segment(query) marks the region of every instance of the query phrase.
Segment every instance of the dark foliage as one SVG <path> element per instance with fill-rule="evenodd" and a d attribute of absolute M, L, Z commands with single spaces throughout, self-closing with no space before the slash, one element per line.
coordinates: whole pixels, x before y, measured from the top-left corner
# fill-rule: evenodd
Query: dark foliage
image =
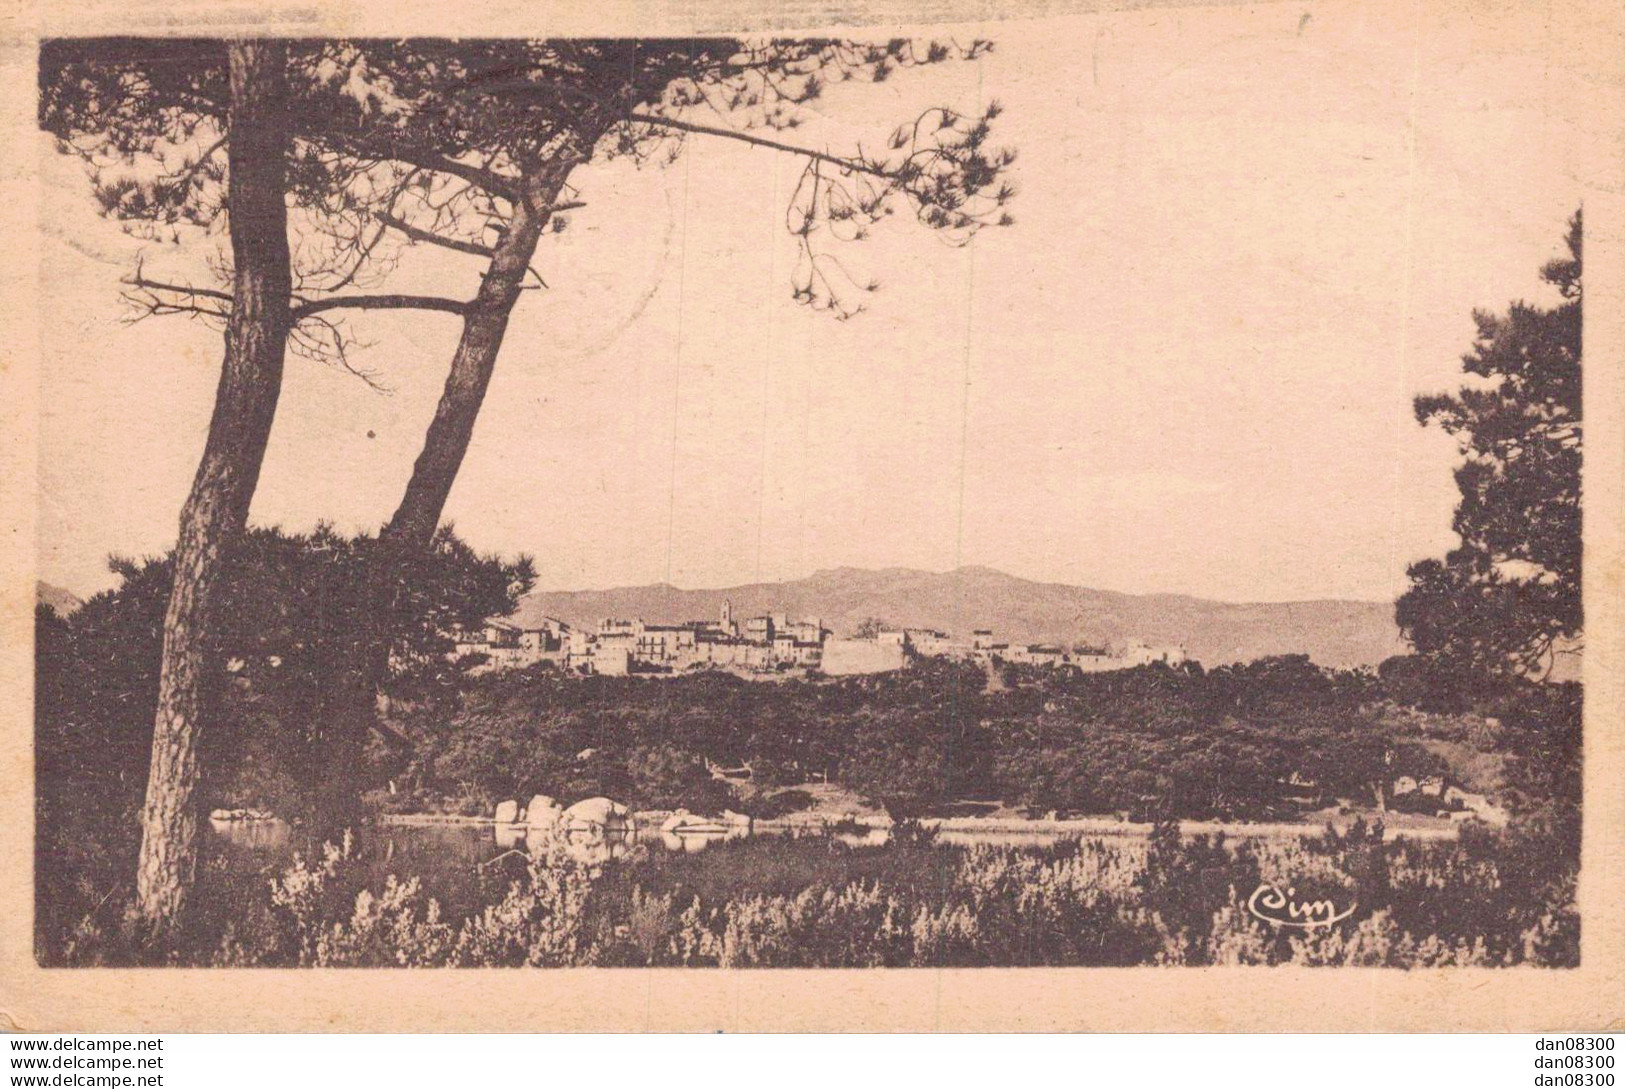
<path fill-rule="evenodd" d="M 329 316 L 332 292 L 378 282 L 392 270 L 402 245 L 425 240 L 474 254 L 487 253 L 529 181 L 566 177 L 577 164 L 620 155 L 645 160 L 676 157 L 688 136 L 741 140 L 799 155 L 806 165 L 787 210 L 786 225 L 802 249 L 791 287 L 797 300 L 850 317 L 876 285 L 853 276 L 828 250 L 828 241 L 856 241 L 899 208 L 956 245 L 985 227 L 1010 224 L 1012 152 L 989 143 L 997 103 L 974 115 L 936 106 L 899 126 L 883 151 L 840 155 L 783 141 L 833 82 L 882 80 L 901 69 L 981 56 L 991 44 L 812 39 L 417 39 L 301 39 L 287 43 L 292 133 L 287 175 L 302 234 L 295 267 L 295 350 L 348 367 L 344 334 Z M 90 168 L 102 210 L 156 240 L 177 241 L 186 226 L 213 228 L 222 219 L 225 172 L 222 135 L 229 94 L 220 39 L 49 39 L 41 45 L 39 123 Z M 218 320 L 226 300 L 212 288 L 154 282 L 136 270 L 130 299 L 145 313 L 181 313 Z"/>
<path fill-rule="evenodd" d="M 1580 487 L 1582 431 L 1581 333 L 1582 319 L 1582 219 L 1576 212 L 1567 237 L 1568 258 L 1549 262 L 1541 277 L 1557 289 L 1562 302 L 1551 308 L 1517 302 L 1503 315 L 1475 312 L 1478 334 L 1472 351 L 1463 357 L 1463 370 L 1480 381 L 1455 393 L 1418 398 L 1415 411 L 1422 424 L 1436 424 L 1457 439 L 1464 460 L 1454 474 L 1461 496 L 1453 523 L 1461 543 L 1444 558 L 1420 561 L 1409 568 L 1410 587 L 1396 604 L 1397 623 L 1422 657 L 1465 677 L 1496 679 L 1547 676 L 1559 653 L 1576 653 L 1583 626 L 1581 599 L 1582 557 Z"/>
<path fill-rule="evenodd" d="M 599 791 L 650 807 L 668 808 L 690 782 L 704 789 L 699 764 L 751 768 L 750 783 L 762 814 L 783 809 L 765 801 L 777 787 L 828 778 L 863 794 L 898 818 L 944 813 L 958 799 L 1002 799 L 1034 810 L 1154 818 L 1280 818 L 1334 802 L 1385 805 L 1388 785 L 1401 775 L 1419 779 L 1448 770 L 1420 731 L 1434 711 L 1413 704 L 1414 686 L 1364 672 L 1324 671 L 1299 656 L 1210 670 L 1156 666 L 1103 674 L 1037 672 L 1016 687 L 989 691 L 982 669 L 927 659 L 897 673 L 816 681 L 753 682 L 720 673 L 651 680 L 568 676 L 549 667 L 470 679 L 455 714 L 399 715 L 395 725 L 415 740 L 408 777 L 413 787 L 444 797 L 580 796 Z M 1578 798 L 1578 686 L 1524 685 L 1503 689 L 1461 712 L 1484 733 L 1476 743 L 1509 757 L 1515 805 L 1528 809 L 1555 798 Z M 1458 741 L 1458 720 L 1441 718 L 1439 728 Z"/>
<path fill-rule="evenodd" d="M 551 668 L 450 679 L 454 687 L 397 704 L 385 722 L 408 746 L 371 774 L 398 778 L 412 802 L 476 799 L 468 811 L 489 813 L 493 801 L 547 792 L 566 801 L 602 793 L 639 807 L 742 808 L 764 818 L 813 799 L 806 791 L 768 791 L 754 801 L 732 797 L 706 766 L 776 761 L 773 779 L 848 779 L 902 818 L 887 852 L 850 851 L 835 842 L 769 839 L 650 861 L 651 869 L 605 871 L 608 891 L 586 908 L 604 942 L 592 963 L 672 963 L 671 927 L 696 895 L 704 927 L 745 910 L 752 895 L 784 897 L 801 946 L 757 949 L 754 964 L 900 963 L 967 964 L 1207 962 L 1218 943 L 1243 941 L 1215 921 L 1262 879 L 1261 860 L 1249 842 L 1181 841 L 1172 823 L 1159 825 L 1139 875 L 1107 905 L 1064 899 L 1055 917 L 1023 914 L 1021 891 L 1032 878 L 1027 855 L 989 869 L 974 892 L 950 887 L 981 864 L 940 843 L 912 817 L 962 797 L 1004 797 L 1034 806 L 1100 813 L 1124 806 L 1136 817 L 1283 816 L 1349 789 L 1365 799 L 1381 776 L 1438 770 L 1437 758 L 1419 747 L 1422 726 L 1373 673 L 1325 672 L 1298 658 L 1206 671 L 1156 666 L 1110 674 L 1038 674 L 1014 688 L 989 692 L 983 670 L 924 660 L 899 673 L 809 682 L 756 683 L 723 674 L 651 680 L 569 676 Z M 1483 840 L 1467 832 L 1460 844 L 1382 845 L 1380 830 L 1357 828 L 1305 846 L 1333 862 L 1339 885 L 1410 934 L 1434 936 L 1431 957 L 1505 958 L 1565 964 L 1573 955 L 1572 874 L 1578 863 L 1578 686 L 1524 685 L 1475 710 L 1468 720 L 1496 724 L 1494 742 L 1509 759 L 1507 800 L 1520 813 L 1512 830 Z M 124 826 L 89 827 L 99 810 L 78 788 L 48 797 L 51 897 L 41 939 L 56 950 L 85 915 L 116 912 L 117 837 L 133 827 L 133 809 Z M 859 898 L 947 916 L 974 906 L 978 937 L 923 949 L 896 936 L 837 939 L 837 930 L 871 923 L 818 914 L 852 881 L 880 881 Z M 64 648 L 71 627 L 46 611 L 41 615 L 42 707 L 58 699 Z M 492 868 L 490 890 L 447 903 L 462 912 L 503 897 L 505 870 Z M 1304 955 L 1278 934 L 1249 954 L 1278 962 Z M 129 624 L 128 643 L 155 659 L 153 621 Z M 330 908 L 343 918 L 360 885 L 349 884 Z M 657 936 L 623 947 L 624 927 Z M 245 924 L 231 911 L 208 925 Z M 258 722 L 273 740 L 278 726 L 269 715 Z M 1429 883 L 1451 881 L 1449 897 Z"/>
<path fill-rule="evenodd" d="M 43 609 L 36 620 L 36 765 L 40 910 L 61 923 L 128 876 L 139 835 L 138 814 L 146 778 L 162 646 L 162 623 L 172 580 L 171 559 L 112 560 L 121 585 L 91 598 L 66 621 Z M 230 557 L 210 683 L 219 726 L 203 736 L 203 808 L 254 806 L 298 817 L 327 771 L 313 764 L 335 663 L 362 626 L 381 622 L 362 582 L 367 555 L 377 541 L 319 527 L 307 536 L 268 529 L 251 530 Z M 384 619 L 393 634 L 389 694 L 425 709 L 455 699 L 460 676 L 449 660 L 449 629 L 509 611 L 534 580 L 529 559 L 507 562 L 476 554 L 447 528 L 410 572 Z"/>

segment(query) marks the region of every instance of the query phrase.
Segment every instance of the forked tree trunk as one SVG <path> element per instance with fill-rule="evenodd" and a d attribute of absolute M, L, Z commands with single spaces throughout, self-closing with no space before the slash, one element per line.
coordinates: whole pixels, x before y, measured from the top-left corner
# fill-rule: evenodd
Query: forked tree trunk
<path fill-rule="evenodd" d="M 287 142 L 285 46 L 274 41 L 235 42 L 227 46 L 231 93 L 227 208 L 234 269 L 233 304 L 226 330 L 224 360 L 203 456 L 180 519 L 173 588 L 165 617 L 161 674 L 136 880 L 137 912 L 147 924 L 173 923 L 180 915 L 195 872 L 197 820 L 194 805 L 199 737 L 205 724 L 213 609 L 222 560 L 245 526 L 278 400 L 288 328 L 291 284 L 284 187 Z"/>
<path fill-rule="evenodd" d="M 446 382 L 402 500 L 381 533 L 377 555 L 369 566 L 369 599 L 381 620 L 357 644 L 355 656 L 342 672 L 323 719 L 321 764 L 325 767 L 315 803 L 315 826 L 321 835 L 335 835 L 356 816 L 360 768 L 368 732 L 376 718 L 376 695 L 388 672 L 393 629 L 413 579 L 413 559 L 430 546 L 467 449 L 496 364 L 511 312 L 521 293 L 526 274 L 569 168 L 561 168 L 557 173 L 526 180 L 526 200 L 516 203 L 508 229 L 496 246 L 479 291 L 468 310 Z"/>

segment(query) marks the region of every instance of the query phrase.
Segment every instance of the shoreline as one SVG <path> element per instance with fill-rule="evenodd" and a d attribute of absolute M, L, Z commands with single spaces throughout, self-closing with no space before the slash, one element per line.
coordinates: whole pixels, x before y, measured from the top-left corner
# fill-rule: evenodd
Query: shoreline
<path fill-rule="evenodd" d="M 1153 824 L 1096 817 L 1057 819 L 950 817 L 920 819 L 920 825 L 946 833 L 975 834 L 1035 834 L 1148 837 L 1153 829 Z M 1323 834 L 1329 822 L 1341 830 L 1352 824 L 1358 815 L 1335 821 L 1286 821 L 1262 822 L 1181 820 L 1180 831 L 1186 837 L 1221 834 L 1228 838 L 1305 838 Z M 750 829 L 763 832 L 828 831 L 837 824 L 854 824 L 870 832 L 888 830 L 893 822 L 885 816 L 845 816 L 838 818 L 807 816 L 754 821 Z M 530 827 L 524 823 L 498 822 L 491 817 L 425 813 L 421 814 L 380 814 L 376 819 L 380 826 L 409 827 L 496 827 L 521 830 Z M 1384 826 L 1384 841 L 1405 837 L 1420 839 L 1449 839 L 1458 836 L 1459 824 L 1412 827 Z M 632 814 L 639 828 L 656 828 L 672 811 L 651 810 Z"/>

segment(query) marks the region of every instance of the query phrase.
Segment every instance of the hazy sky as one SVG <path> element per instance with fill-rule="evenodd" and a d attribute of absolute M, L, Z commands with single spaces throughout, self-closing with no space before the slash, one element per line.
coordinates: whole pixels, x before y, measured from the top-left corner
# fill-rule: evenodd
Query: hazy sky
<path fill-rule="evenodd" d="M 775 153 L 695 136 L 674 166 L 597 165 L 575 176 L 588 203 L 538 254 L 550 291 L 525 296 L 518 308 L 447 515 L 478 548 L 534 553 L 542 587 L 564 589 L 665 581 L 688 587 L 798 577 L 822 567 L 987 564 L 1021 576 L 1132 591 L 1174 591 L 1235 600 L 1393 596 L 1408 562 L 1450 546 L 1452 442 L 1413 423 L 1411 396 L 1455 384 L 1474 308 L 1545 296 L 1536 276 L 1577 203 L 1570 81 L 1544 62 L 1553 49 L 1542 11 L 1280 4 L 999 23 L 981 30 L 998 44 L 988 58 L 832 90 L 797 139 L 833 149 L 880 146 L 890 128 L 929 105 L 1005 104 L 995 141 L 1018 148 L 1016 225 L 952 250 L 901 212 L 840 256 L 883 284 L 865 313 L 844 323 L 793 303 L 784 207 L 800 165 Z M 116 283 L 141 245 L 94 216 L 84 177 L 44 142 L 40 576 L 84 594 L 110 585 L 105 556 L 166 550 L 202 445 L 219 367 L 219 334 L 176 318 L 121 325 Z M 381 396 L 350 377 L 292 356 L 253 516 L 256 522 L 377 528 L 397 503 L 443 380 L 458 329 L 450 316 L 383 314 L 361 317 L 352 328 L 372 345 L 359 359 L 394 389 Z M 471 295 L 479 262 L 419 248 L 400 272 L 402 289 Z M 150 268 L 183 269 L 195 258 L 146 244 Z"/>

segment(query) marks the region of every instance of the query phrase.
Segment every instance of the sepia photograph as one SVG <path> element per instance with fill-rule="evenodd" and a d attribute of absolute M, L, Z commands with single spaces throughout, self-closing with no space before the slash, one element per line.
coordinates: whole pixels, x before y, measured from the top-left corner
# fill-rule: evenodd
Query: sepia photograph
<path fill-rule="evenodd" d="M 680 34 L 538 34 L 522 21 L 476 34 L 210 31 L 206 22 L 41 36 L 29 46 L 38 338 L 32 571 L 32 781 L 32 962 L 42 969 L 1154 969 L 1174 987 L 1196 967 L 1402 976 L 1481 968 L 1560 977 L 1597 962 L 1581 902 L 1588 694 L 1585 397 L 1592 125 L 1572 109 L 1588 86 L 1544 4 L 1322 3 L 1028 11 L 973 23 L 793 17 Z"/>

